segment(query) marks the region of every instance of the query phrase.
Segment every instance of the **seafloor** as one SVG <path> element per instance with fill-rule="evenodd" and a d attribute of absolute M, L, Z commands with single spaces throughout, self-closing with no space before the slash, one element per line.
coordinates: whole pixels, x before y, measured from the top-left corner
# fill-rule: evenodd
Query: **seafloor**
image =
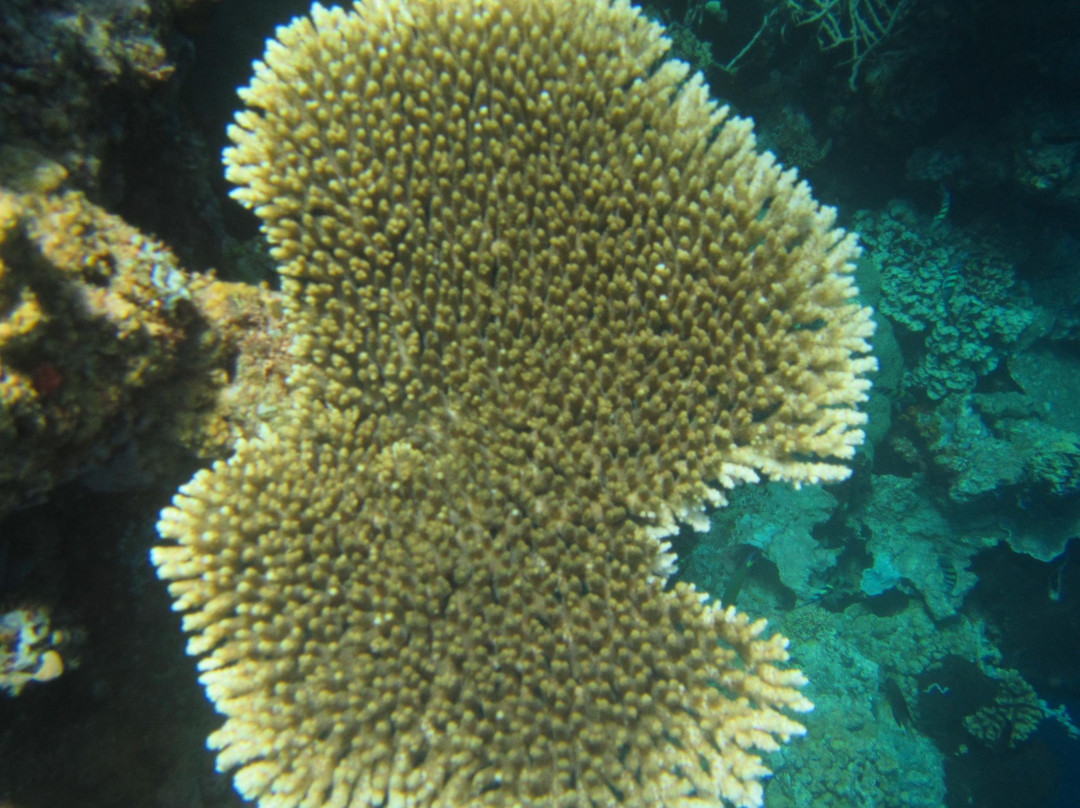
<path fill-rule="evenodd" d="M 876 312 L 874 384 L 866 439 L 844 483 L 796 490 L 777 482 L 738 489 L 705 532 L 678 535 L 679 576 L 786 633 L 817 709 L 806 718 L 808 735 L 771 756 L 767 806 L 1060 808 L 1080 803 L 1080 312 L 1080 5 L 1049 0 L 674 0 L 648 4 L 648 12 L 668 26 L 677 54 L 705 73 L 713 95 L 755 121 L 760 145 L 800 172 L 865 247 L 857 272 L 861 296 Z M 221 457 L 271 409 L 287 375 L 274 273 L 253 216 L 229 199 L 219 159 L 237 96 L 274 26 L 308 10 L 305 0 L 0 0 L 0 808 L 189 808 L 243 804 L 226 775 L 217 773 L 204 739 L 221 721 L 201 691 L 168 595 L 149 563 L 158 512 L 194 471 Z"/>

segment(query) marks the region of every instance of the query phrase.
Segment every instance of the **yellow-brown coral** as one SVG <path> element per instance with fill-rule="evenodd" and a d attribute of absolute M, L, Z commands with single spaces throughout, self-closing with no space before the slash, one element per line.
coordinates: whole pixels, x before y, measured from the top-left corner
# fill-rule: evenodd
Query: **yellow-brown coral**
<path fill-rule="evenodd" d="M 798 483 L 841 478 L 861 432 L 870 314 L 852 301 L 854 244 L 795 178 L 755 151 L 749 122 L 729 119 L 682 63 L 665 61 L 661 30 L 621 0 L 370 0 L 347 11 L 320 8 L 278 31 L 247 90 L 226 160 L 237 198 L 258 212 L 281 268 L 293 348 L 292 394 L 255 439 L 241 441 L 232 458 L 196 475 L 163 513 L 154 561 L 184 616 L 208 695 L 228 720 L 209 740 L 242 794 L 267 806 L 461 805 L 638 806 L 713 801 L 759 806 L 765 769 L 758 755 L 804 730 L 781 711 L 810 709 L 782 639 L 681 583 L 664 590 L 673 559 L 663 539 L 683 520 L 699 525 L 724 488 L 765 475 Z"/>
<path fill-rule="evenodd" d="M 0 511 L 30 491 L 43 490 L 102 456 L 96 452 L 106 444 L 105 425 L 130 402 L 132 393 L 164 378 L 186 333 L 183 319 L 167 301 L 164 285 L 183 275 L 166 249 L 89 202 L 78 192 L 12 194 L 0 189 L 0 204 L 5 210 L 0 231 Z"/>
<path fill-rule="evenodd" d="M 240 318 L 260 315 L 270 303 L 270 293 L 186 272 L 167 248 L 87 200 L 81 193 L 56 189 L 64 170 L 30 153 L 4 149 L 0 193 L 0 516 L 15 505 L 110 459 L 118 444 L 130 446 L 138 435 L 154 431 L 152 451 L 180 455 L 182 441 L 206 456 L 223 457 L 226 440 L 244 432 L 242 423 L 262 395 L 274 395 L 274 375 L 245 372 L 256 356 L 270 354 L 258 340 L 246 339 L 253 326 Z M 230 402 L 214 395 L 235 379 L 222 378 L 228 365 L 235 365 L 247 393 Z M 209 400 L 177 410 L 177 400 L 189 404 L 197 395 Z M 163 430 L 178 440 L 162 440 Z M 7 187 L 26 189 L 23 193 L 8 192 Z"/>

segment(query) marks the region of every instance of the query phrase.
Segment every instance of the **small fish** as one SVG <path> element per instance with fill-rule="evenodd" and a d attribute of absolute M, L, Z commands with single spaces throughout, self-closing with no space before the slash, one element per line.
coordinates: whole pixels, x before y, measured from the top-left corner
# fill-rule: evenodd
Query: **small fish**
<path fill-rule="evenodd" d="M 837 592 L 835 585 L 830 581 L 824 584 L 808 598 L 808 603 L 819 603 L 831 599 Z"/>
<path fill-rule="evenodd" d="M 754 548 L 747 556 L 744 561 L 742 566 L 736 571 L 725 587 L 721 600 L 726 605 L 735 605 L 739 594 L 743 585 L 748 577 L 752 567 L 758 558 L 759 554 L 758 550 Z"/>
<path fill-rule="evenodd" d="M 886 678 L 883 687 L 885 697 L 889 704 L 895 721 L 900 727 L 913 727 L 913 719 L 907 702 L 898 684 L 891 678 Z"/>
<path fill-rule="evenodd" d="M 1060 602 L 1064 595 L 1064 574 L 1069 558 L 1067 551 L 1058 558 L 1052 565 L 1048 582 L 1048 598 L 1054 602 Z"/>
<path fill-rule="evenodd" d="M 951 208 L 951 194 L 943 183 L 938 185 L 941 199 L 939 209 L 935 215 L 932 224 L 932 228 L 941 225 L 947 218 Z"/>
<path fill-rule="evenodd" d="M 954 565 L 950 559 L 943 557 L 939 557 L 939 563 L 943 576 L 943 580 L 946 589 L 946 593 L 950 595 L 954 592 L 958 581 L 958 574 Z"/>
<path fill-rule="evenodd" d="M 940 295 L 947 307 L 951 302 L 963 283 L 963 268 L 962 264 L 958 263 L 946 270 L 943 275 L 940 287 Z"/>

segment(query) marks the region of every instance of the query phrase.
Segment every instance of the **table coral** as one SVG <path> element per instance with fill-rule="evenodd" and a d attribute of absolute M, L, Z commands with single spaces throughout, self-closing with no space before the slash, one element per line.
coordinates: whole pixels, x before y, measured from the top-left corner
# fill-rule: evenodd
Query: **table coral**
<path fill-rule="evenodd" d="M 208 740 L 243 796 L 277 808 L 304 805 L 674 805 L 701 798 L 757 807 L 766 770 L 759 756 L 803 731 L 786 712 L 809 710 L 783 638 L 684 584 L 667 585 L 674 558 L 665 540 L 684 522 L 699 527 L 727 489 L 762 476 L 802 484 L 843 478 L 862 435 L 872 323 L 851 279 L 858 247 L 796 177 L 757 153 L 749 122 L 729 118 L 682 62 L 663 60 L 669 42 L 625 0 L 370 0 L 348 10 L 320 7 L 278 30 L 243 97 L 225 160 L 235 197 L 258 214 L 281 271 L 293 362 L 290 397 L 229 459 L 197 474 L 162 513 L 153 559 L 184 619 L 206 692 L 227 720 Z"/>

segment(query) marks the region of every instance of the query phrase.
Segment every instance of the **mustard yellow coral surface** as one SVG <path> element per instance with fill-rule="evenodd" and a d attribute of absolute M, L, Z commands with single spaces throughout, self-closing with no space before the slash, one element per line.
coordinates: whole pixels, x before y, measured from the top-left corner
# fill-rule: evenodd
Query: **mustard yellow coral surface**
<path fill-rule="evenodd" d="M 77 191 L 11 193 L 0 187 L 0 514 L 31 495 L 77 476 L 78 471 L 108 458 L 108 448 L 124 430 L 124 409 L 139 391 L 164 382 L 186 337 L 185 318 L 174 303 L 201 285 L 181 270 L 169 250 L 93 204 Z"/>
<path fill-rule="evenodd" d="M 276 401 L 283 371 L 275 370 L 273 359 L 279 351 L 273 326 L 277 295 L 265 289 L 224 282 L 184 270 L 168 248 L 88 201 L 83 194 L 54 187 L 63 179 L 63 169 L 29 152 L 0 149 L 0 367 L 0 516 L 28 500 L 109 461 L 123 449 L 139 457 L 144 477 L 189 461 L 185 447 L 204 457 L 225 457 L 235 436 L 248 433 L 259 409 Z M 8 190 L 7 185 L 26 190 L 18 194 Z"/>
<path fill-rule="evenodd" d="M 683 521 L 700 527 L 725 488 L 766 476 L 798 483 L 840 479 L 862 431 L 871 320 L 850 279 L 857 247 L 795 177 L 756 152 L 750 125 L 710 103 L 703 81 L 678 61 L 661 62 L 668 45 L 660 29 L 624 2 L 568 0 L 371 0 L 349 10 L 321 8 L 278 30 L 243 97 L 225 160 L 235 196 L 259 215 L 281 269 L 292 348 L 291 393 L 254 438 L 240 441 L 232 458 L 194 476 L 162 514 L 154 560 L 184 618 L 207 692 L 227 721 L 209 740 L 242 794 L 264 806 L 640 806 L 716 802 L 760 806 L 766 769 L 759 756 L 805 730 L 785 712 L 810 710 L 782 638 L 683 584 L 666 585 L 673 558 L 664 539 Z"/>

